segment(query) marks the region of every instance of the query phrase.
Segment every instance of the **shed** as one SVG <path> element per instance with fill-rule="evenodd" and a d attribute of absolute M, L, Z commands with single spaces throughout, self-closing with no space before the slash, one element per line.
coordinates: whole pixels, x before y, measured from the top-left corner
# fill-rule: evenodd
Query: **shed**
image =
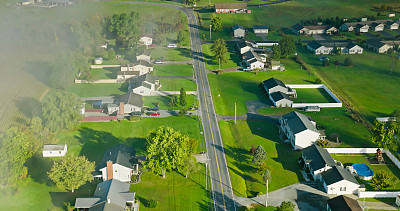
<path fill-rule="evenodd" d="M 66 144 L 64 145 L 44 145 L 43 148 L 43 157 L 64 157 L 67 152 L 67 146 Z"/>
<path fill-rule="evenodd" d="M 101 57 L 99 57 L 95 59 L 94 62 L 96 64 L 102 64 L 103 62 L 103 58 Z"/>
<path fill-rule="evenodd" d="M 305 112 L 320 112 L 320 107 L 318 106 L 306 106 L 304 109 Z"/>

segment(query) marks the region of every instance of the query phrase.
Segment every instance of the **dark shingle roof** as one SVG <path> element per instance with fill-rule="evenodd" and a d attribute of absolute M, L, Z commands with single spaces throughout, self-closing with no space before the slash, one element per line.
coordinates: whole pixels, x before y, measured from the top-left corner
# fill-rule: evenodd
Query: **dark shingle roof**
<path fill-rule="evenodd" d="M 119 98 L 119 102 L 124 102 L 126 104 L 130 104 L 135 106 L 142 107 L 143 105 L 143 100 L 141 95 L 131 92 L 120 96 Z"/>
<path fill-rule="evenodd" d="M 239 49 L 249 46 L 247 47 L 251 47 L 253 46 L 249 43 L 245 41 L 241 41 L 237 43 L 237 44 L 239 48 Z"/>
<path fill-rule="evenodd" d="M 323 148 L 319 146 L 315 145 L 312 145 L 302 150 L 302 153 L 305 158 L 305 163 L 309 163 L 309 164 L 313 170 L 318 170 L 325 167 L 325 165 L 331 166 L 335 166 L 335 162 L 329 153 Z"/>
<path fill-rule="evenodd" d="M 134 77 L 130 79 L 131 86 L 132 88 L 136 88 L 140 86 L 144 86 L 149 88 L 148 86 L 152 87 L 144 81 L 146 81 L 150 83 L 154 84 L 156 79 L 155 80 L 154 76 L 148 73 L 147 74 L 141 75 L 137 77 Z"/>
<path fill-rule="evenodd" d="M 304 26 L 302 27 L 306 28 L 310 30 L 323 30 L 328 29 L 333 27 L 329 25 L 307 25 L 309 26 Z"/>
<path fill-rule="evenodd" d="M 126 146 L 126 145 L 121 144 L 110 148 L 104 152 L 103 158 L 99 166 L 100 169 L 107 166 L 106 165 L 107 161 L 112 161 L 112 162 L 128 168 L 132 168 L 134 164 L 138 164 L 139 162 L 136 156 L 136 151 L 131 147 Z"/>
<path fill-rule="evenodd" d="M 384 46 L 385 44 L 386 46 L 386 44 L 378 40 L 376 40 L 370 39 L 372 40 L 367 40 L 366 44 L 369 46 L 375 47 L 376 48 L 380 48 Z"/>
<path fill-rule="evenodd" d="M 311 130 L 315 132 L 319 133 L 319 132 L 312 122 L 311 122 L 309 118 L 303 114 L 294 111 L 292 112 L 287 114 L 282 116 L 282 118 L 286 119 L 288 125 L 293 133 L 296 134 L 306 130 Z"/>
<path fill-rule="evenodd" d="M 268 29 L 270 28 L 266 25 L 255 25 L 254 24 L 253 29 Z"/>
<path fill-rule="evenodd" d="M 243 26 L 239 25 L 234 25 L 232 28 L 234 31 L 238 29 L 240 29 L 245 30 Z"/>
<path fill-rule="evenodd" d="M 356 184 L 359 184 L 352 174 L 347 170 L 337 166 L 333 166 L 332 168 L 328 170 L 321 173 L 321 175 L 327 186 L 343 180 L 346 180 Z"/>
<path fill-rule="evenodd" d="M 354 26 L 353 27 L 358 25 L 360 24 L 361 26 L 366 25 L 371 25 L 373 23 L 385 23 L 389 21 L 393 21 L 390 19 L 384 19 L 380 20 L 370 21 L 352 22 L 349 22 L 343 23 L 350 27 L 350 26 Z"/>
<path fill-rule="evenodd" d="M 296 24 L 292 26 L 292 29 L 296 31 L 299 31 L 303 29 L 304 27 L 303 26 L 299 24 Z"/>
<path fill-rule="evenodd" d="M 277 86 L 281 86 L 286 88 L 286 85 L 280 80 L 275 78 L 272 78 L 268 79 L 264 81 L 263 80 L 264 87 L 268 88 L 269 89 L 270 89 Z"/>
<path fill-rule="evenodd" d="M 331 211 L 362 211 L 362 209 L 357 200 L 355 200 L 343 195 L 339 195 L 341 196 L 338 196 L 328 200 L 327 202 Z"/>
<path fill-rule="evenodd" d="M 322 46 L 321 43 L 318 42 L 314 40 L 310 42 L 307 44 L 307 45 L 313 49 L 317 49 Z"/>
<path fill-rule="evenodd" d="M 279 91 L 277 92 L 273 92 L 275 93 L 270 94 L 272 99 L 276 102 L 281 101 L 279 100 L 286 99 L 292 101 L 288 95 Z"/>

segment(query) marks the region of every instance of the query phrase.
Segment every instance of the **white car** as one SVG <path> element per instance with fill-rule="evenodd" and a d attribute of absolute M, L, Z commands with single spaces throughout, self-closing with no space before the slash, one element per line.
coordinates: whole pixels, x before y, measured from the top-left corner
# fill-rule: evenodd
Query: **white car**
<path fill-rule="evenodd" d="M 172 48 L 176 48 L 178 46 L 175 44 L 168 44 L 167 47 Z"/>
<path fill-rule="evenodd" d="M 166 62 L 163 60 L 157 60 L 153 63 L 158 64 L 164 64 Z"/>

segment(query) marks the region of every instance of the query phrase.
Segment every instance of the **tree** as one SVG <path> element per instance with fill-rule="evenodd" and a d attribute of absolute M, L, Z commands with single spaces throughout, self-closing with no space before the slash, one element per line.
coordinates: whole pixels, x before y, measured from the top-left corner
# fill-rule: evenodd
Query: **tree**
<path fill-rule="evenodd" d="M 187 105 L 186 98 L 186 92 L 184 88 L 181 88 L 180 91 L 180 105 L 183 107 Z"/>
<path fill-rule="evenodd" d="M 272 58 L 278 60 L 276 59 L 280 59 L 282 57 L 281 53 L 281 49 L 280 49 L 279 45 L 273 45 L 272 48 L 273 54 Z"/>
<path fill-rule="evenodd" d="M 318 140 L 317 143 L 317 145 L 324 148 L 328 148 L 329 146 L 329 142 L 326 140 Z"/>
<path fill-rule="evenodd" d="M 323 62 L 323 66 L 326 67 L 330 65 L 330 60 L 329 59 L 325 59 Z"/>
<path fill-rule="evenodd" d="M 269 170 L 267 169 L 263 175 L 263 180 L 266 184 L 266 198 L 265 207 L 269 206 L 268 205 L 268 186 L 270 179 L 271 181 L 271 176 Z"/>
<path fill-rule="evenodd" d="M 384 171 L 381 170 L 376 173 L 376 174 L 372 179 L 372 185 L 375 191 L 376 190 L 381 190 L 384 188 L 388 187 L 392 185 L 392 182 L 394 178 L 388 173 Z"/>
<path fill-rule="evenodd" d="M 112 49 L 108 50 L 107 56 L 108 58 L 108 60 L 113 60 L 115 58 L 116 54 L 114 50 Z"/>
<path fill-rule="evenodd" d="M 397 131 L 396 124 L 388 124 L 385 122 L 380 123 L 376 120 L 374 122 L 374 126 L 372 129 L 372 141 L 373 143 L 378 145 L 378 147 L 383 148 L 392 149 L 396 146 L 395 134 Z"/>
<path fill-rule="evenodd" d="M 219 38 L 218 39 L 214 41 L 213 46 L 212 44 L 211 49 L 214 54 L 214 56 L 216 63 L 221 62 L 221 64 L 226 63 L 227 57 L 226 59 L 226 54 L 228 51 L 225 41 Z"/>
<path fill-rule="evenodd" d="M 334 65 L 336 66 L 340 65 L 340 63 L 337 59 L 335 62 L 334 60 Z"/>
<path fill-rule="evenodd" d="M 182 165 L 180 169 L 181 173 L 185 175 L 185 178 L 188 178 L 188 175 L 191 173 L 197 172 L 200 168 L 198 167 L 200 167 L 197 163 L 196 159 L 192 156 L 191 155 L 185 159 L 184 165 Z"/>
<path fill-rule="evenodd" d="M 195 4 L 197 0 L 186 0 L 186 4 L 189 5 L 194 5 Z"/>
<path fill-rule="evenodd" d="M 170 99 L 169 106 L 171 107 L 175 107 L 177 102 L 176 96 L 174 95 L 172 95 Z"/>
<path fill-rule="evenodd" d="M 25 131 L 26 135 L 33 141 L 33 151 L 36 151 L 51 139 L 52 134 L 51 136 L 49 129 L 43 126 L 42 120 L 40 117 L 34 116 L 30 121 L 26 130 Z"/>
<path fill-rule="evenodd" d="M 194 138 L 190 138 L 188 141 L 187 146 L 188 144 L 188 152 L 189 154 L 193 154 L 197 148 L 198 144 L 198 140 Z"/>
<path fill-rule="evenodd" d="M 264 146 L 259 145 L 256 149 L 254 153 L 253 160 L 254 163 L 259 164 L 263 162 L 267 159 L 267 155 L 264 148 L 262 147 Z"/>
<path fill-rule="evenodd" d="M 345 61 L 344 62 L 344 66 L 350 67 L 353 66 L 353 63 L 350 57 L 346 57 Z"/>
<path fill-rule="evenodd" d="M 177 38 L 177 42 L 181 44 L 184 40 L 185 39 L 184 34 L 182 28 L 178 33 Z"/>
<path fill-rule="evenodd" d="M 211 26 L 213 31 L 220 31 L 222 28 L 222 19 L 218 16 L 215 15 L 212 19 L 211 21 L 211 25 L 213 26 Z"/>
<path fill-rule="evenodd" d="M 337 47 L 335 47 L 335 54 L 340 55 L 341 55 L 342 51 L 341 52 L 341 48 Z"/>
<path fill-rule="evenodd" d="M 186 109 L 183 107 L 182 106 L 179 112 L 179 116 L 185 116 L 187 113 L 187 109 Z"/>
<path fill-rule="evenodd" d="M 72 192 L 89 181 L 89 182 L 93 180 L 92 172 L 95 170 L 95 162 L 91 162 L 84 156 L 74 157 L 70 156 L 59 161 L 54 162 L 53 166 L 48 174 L 49 178 L 54 182 L 59 189 L 71 190 Z"/>
<path fill-rule="evenodd" d="M 24 131 L 16 127 L 12 127 L 7 129 L 4 135 L 1 136 L 0 149 L 0 188 L 9 187 L 16 187 L 24 181 L 28 173 L 28 169 L 24 165 L 27 160 L 32 157 L 33 153 L 34 153 L 33 148 L 34 145 L 32 139 L 29 138 Z"/>
<path fill-rule="evenodd" d="M 280 206 L 277 207 L 276 211 L 294 211 L 295 206 L 292 202 L 288 201 L 283 201 Z"/>
<path fill-rule="evenodd" d="M 151 131 L 147 139 L 147 145 L 146 143 L 147 151 L 147 158 L 144 163 L 144 167 L 155 173 L 160 174 L 165 178 L 166 171 L 172 170 L 176 170 L 180 169 L 185 165 L 185 161 L 189 155 L 189 151 L 188 147 L 189 137 L 173 130 L 173 129 L 169 127 L 165 127 L 161 126 L 157 130 Z"/>
<path fill-rule="evenodd" d="M 290 56 L 294 55 L 295 51 L 296 53 L 296 48 L 295 43 L 293 37 L 287 36 L 283 36 L 283 38 L 279 41 L 279 45 L 281 52 L 281 53 L 283 57 L 288 58 Z"/>
<path fill-rule="evenodd" d="M 78 97 L 73 94 L 63 91 L 59 91 L 44 100 L 42 105 L 43 117 L 46 126 L 50 131 L 54 132 L 60 129 L 70 129 L 77 125 L 82 118 L 79 110 L 82 106 L 81 102 Z"/>
<path fill-rule="evenodd" d="M 108 29 L 109 32 L 117 36 L 117 39 L 121 39 L 131 44 L 137 42 L 139 37 L 140 31 L 140 25 L 139 27 L 140 19 L 139 14 L 136 12 L 132 12 L 128 13 L 118 13 L 114 14 L 109 18 Z"/>

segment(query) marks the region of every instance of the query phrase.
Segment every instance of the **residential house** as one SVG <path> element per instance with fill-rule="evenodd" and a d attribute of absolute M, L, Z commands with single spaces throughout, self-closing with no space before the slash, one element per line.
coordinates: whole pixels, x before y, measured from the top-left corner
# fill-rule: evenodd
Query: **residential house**
<path fill-rule="evenodd" d="M 243 62 L 247 65 L 247 68 L 251 70 L 258 69 L 264 69 L 265 67 L 265 63 L 264 63 L 266 59 L 261 57 L 251 49 L 250 50 L 250 51 L 245 52 L 242 56 L 242 57 Z"/>
<path fill-rule="evenodd" d="M 275 78 L 271 78 L 264 81 L 263 82 L 264 88 L 269 95 L 275 92 L 281 92 L 287 94 L 289 93 L 289 88 L 280 80 Z"/>
<path fill-rule="evenodd" d="M 269 98 L 276 108 L 277 107 L 291 107 L 293 102 L 291 98 L 286 94 L 279 91 L 277 92 L 275 92 L 269 95 Z"/>
<path fill-rule="evenodd" d="M 253 28 L 254 33 L 257 34 L 268 34 L 269 28 L 267 25 L 254 25 Z"/>
<path fill-rule="evenodd" d="M 252 44 L 252 45 L 254 48 L 265 47 L 271 47 L 275 45 L 279 45 L 279 42 L 277 41 L 254 41 Z"/>
<path fill-rule="evenodd" d="M 112 179 L 105 181 L 98 184 L 95 191 L 94 196 L 89 198 L 77 198 L 75 202 L 75 210 L 86 210 L 93 211 L 97 210 L 106 211 L 122 211 L 129 210 L 138 211 L 138 204 L 135 203 L 135 192 L 129 192 L 130 188 L 130 183 L 124 183 L 115 179 Z"/>
<path fill-rule="evenodd" d="M 285 69 L 283 65 L 281 65 L 280 61 L 271 61 L 270 64 L 271 69 L 273 70 L 277 70 L 284 71 L 284 69 Z"/>
<path fill-rule="evenodd" d="M 369 31 L 370 26 L 365 24 L 357 24 L 355 30 L 356 32 L 365 33 Z"/>
<path fill-rule="evenodd" d="M 240 25 L 236 25 L 232 27 L 234 37 L 237 38 L 244 38 L 245 36 L 245 28 L 242 26 Z"/>
<path fill-rule="evenodd" d="M 328 170 L 321 173 L 322 180 L 323 186 L 328 194 L 334 194 L 338 195 L 349 194 L 353 194 L 357 193 L 360 186 L 359 184 L 353 175 L 347 170 L 337 166 L 333 166 L 332 168 Z"/>
<path fill-rule="evenodd" d="M 327 150 L 315 144 L 312 145 L 307 147 L 302 150 L 302 158 L 304 162 L 304 169 L 309 170 L 310 173 L 314 179 L 315 180 L 321 180 L 321 173 L 330 169 L 337 164 L 335 162 L 329 153 L 328 154 Z"/>
<path fill-rule="evenodd" d="M 215 3 L 214 7 L 216 13 L 252 13 L 250 12 L 252 11 L 247 9 L 247 4 L 245 3 Z"/>
<path fill-rule="evenodd" d="M 303 26 L 299 24 L 297 24 L 291 27 L 292 31 L 296 34 L 314 35 L 315 34 L 332 34 L 332 32 L 336 32 L 337 30 L 338 29 L 334 27 L 329 25 L 315 25 Z"/>
<path fill-rule="evenodd" d="M 103 58 L 101 57 L 97 57 L 99 58 L 95 58 L 94 63 L 94 64 L 99 65 L 103 63 Z"/>
<path fill-rule="evenodd" d="M 323 138 L 319 132 L 316 127 L 316 123 L 306 116 L 295 111 L 284 115 L 279 121 L 280 127 L 280 133 L 283 133 L 286 137 L 286 138 L 292 145 L 295 150 L 302 149 L 311 145 L 318 140 Z"/>
<path fill-rule="evenodd" d="M 395 30 L 399 29 L 399 24 L 397 22 L 389 21 L 387 22 L 386 23 L 386 28 L 390 30 Z"/>
<path fill-rule="evenodd" d="M 141 162 L 145 159 L 141 156 L 136 156 L 136 151 L 131 147 L 121 144 L 115 146 L 110 148 L 105 151 L 101 162 L 97 168 L 100 173 L 101 171 L 101 177 L 104 181 L 112 179 L 118 180 L 122 182 L 131 182 L 134 175 L 139 175 L 140 168 Z"/>
<path fill-rule="evenodd" d="M 139 61 L 145 61 L 150 63 L 151 57 L 151 52 L 149 50 L 145 50 L 143 51 L 142 51 L 138 53 L 137 52 L 136 60 Z"/>
<path fill-rule="evenodd" d="M 347 196 L 342 195 L 329 199 L 327 202 L 327 211 L 363 211 L 363 210 L 357 200 L 351 198 Z"/>
<path fill-rule="evenodd" d="M 141 111 L 143 107 L 143 100 L 141 95 L 132 92 L 121 95 L 119 98 L 117 98 L 116 104 L 119 105 L 118 113 L 121 114 L 129 114 L 136 111 Z"/>
<path fill-rule="evenodd" d="M 66 155 L 67 151 L 67 146 L 66 144 L 64 145 L 44 145 L 43 148 L 43 157 L 62 157 Z"/>
<path fill-rule="evenodd" d="M 140 76 L 131 78 L 130 81 L 130 90 L 132 90 L 132 92 L 141 95 L 149 95 L 153 92 L 158 90 L 161 86 L 158 79 L 157 81 L 152 75 L 148 73 Z"/>
<path fill-rule="evenodd" d="M 142 36 L 139 40 L 139 44 L 141 45 L 145 45 L 147 46 L 152 45 L 152 43 L 153 39 L 151 35 L 146 35 Z"/>
<path fill-rule="evenodd" d="M 367 40 L 366 45 L 367 48 L 372 50 L 378 53 L 384 53 L 388 51 L 388 50 L 392 48 L 393 47 L 381 41 L 377 40 Z"/>
<path fill-rule="evenodd" d="M 134 64 L 134 71 L 140 72 L 139 73 L 139 75 L 141 75 L 149 73 L 153 71 L 153 65 L 149 62 L 142 60 L 139 61 Z"/>
<path fill-rule="evenodd" d="M 379 31 L 383 31 L 385 27 L 384 23 L 377 23 L 375 22 L 371 24 L 371 28 L 376 32 Z"/>
<path fill-rule="evenodd" d="M 390 17 L 395 17 L 396 14 L 394 13 L 388 13 L 387 16 Z"/>
<path fill-rule="evenodd" d="M 47 0 L 43 2 L 46 3 L 44 4 L 51 5 L 64 6 L 68 6 L 73 4 L 73 1 L 71 0 Z"/>
<path fill-rule="evenodd" d="M 333 41 L 329 40 L 323 41 L 314 41 L 316 40 L 309 42 L 307 45 L 307 49 L 311 51 L 312 53 L 317 55 L 322 54 L 328 54 L 335 53 L 336 49 L 340 49 L 341 53 L 344 54 L 362 54 L 363 52 L 363 48 L 358 45 L 348 41 Z"/>
<path fill-rule="evenodd" d="M 237 47 L 241 55 L 251 50 L 252 48 L 253 50 L 253 47 L 251 43 L 247 41 L 239 41 L 241 42 L 237 42 Z"/>
<path fill-rule="evenodd" d="M 291 29 L 293 32 L 294 33 L 298 35 L 300 34 L 304 34 L 304 28 L 303 26 L 299 24 L 296 24 L 292 26 Z"/>
<path fill-rule="evenodd" d="M 368 32 L 369 28 L 371 27 L 373 23 L 378 24 L 384 24 L 388 22 L 389 21 L 393 21 L 390 19 L 386 19 L 382 20 L 369 21 L 351 22 L 346 22 L 342 24 L 339 28 L 342 31 L 355 31 L 363 33 L 364 32 Z"/>

